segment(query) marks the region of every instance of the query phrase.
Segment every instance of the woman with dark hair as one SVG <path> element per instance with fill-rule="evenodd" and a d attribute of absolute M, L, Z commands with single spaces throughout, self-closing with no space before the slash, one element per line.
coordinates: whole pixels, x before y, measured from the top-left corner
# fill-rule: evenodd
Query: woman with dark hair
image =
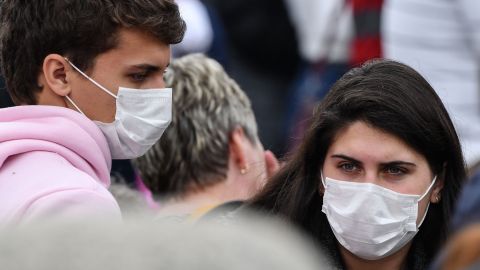
<path fill-rule="evenodd" d="M 268 213 L 280 215 L 298 225 L 312 235 L 337 267 L 348 269 L 424 269 L 445 240 L 453 207 L 466 174 L 464 162 L 458 137 L 446 110 L 439 98 L 425 79 L 410 67 L 390 60 L 375 60 L 353 69 L 336 82 L 315 113 L 311 126 L 301 146 L 284 167 L 251 202 L 252 206 Z"/>

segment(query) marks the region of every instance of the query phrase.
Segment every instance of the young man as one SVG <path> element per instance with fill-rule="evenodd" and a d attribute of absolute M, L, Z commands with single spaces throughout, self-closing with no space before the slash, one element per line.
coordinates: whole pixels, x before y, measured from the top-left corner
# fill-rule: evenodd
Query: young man
<path fill-rule="evenodd" d="M 117 204 L 108 191 L 111 159 L 128 159 L 142 155 L 159 138 L 170 121 L 171 115 L 171 89 L 164 89 L 163 74 L 169 63 L 170 55 L 169 45 L 180 42 L 186 29 L 173 0 L 39 0 L 35 1 L 7 0 L 2 2 L 0 9 L 0 40 L 2 69 L 10 95 L 17 105 L 27 105 L 0 110 L 0 222 L 22 222 L 39 219 L 64 218 L 84 219 L 84 217 L 119 218 L 120 214 Z"/>

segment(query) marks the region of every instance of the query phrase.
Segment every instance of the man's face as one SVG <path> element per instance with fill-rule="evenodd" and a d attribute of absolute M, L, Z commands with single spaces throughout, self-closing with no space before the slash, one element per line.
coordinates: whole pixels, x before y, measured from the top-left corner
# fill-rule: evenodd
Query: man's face
<path fill-rule="evenodd" d="M 129 29 L 120 29 L 118 33 L 118 43 L 115 48 L 99 55 L 95 58 L 93 67 L 85 73 L 94 80 L 112 93 L 116 95 L 118 91 L 119 87 L 145 89 L 154 88 L 161 88 L 165 87 L 163 75 L 170 62 L 170 46 L 161 42 L 154 37 L 142 31 Z M 72 68 L 72 78 L 70 81 L 72 91 L 70 97 L 74 100 L 76 104 L 88 118 L 106 123 L 114 122 L 116 108 L 116 100 L 108 94 L 88 80 Z M 75 109 L 71 104 L 67 103 L 70 108 Z"/>

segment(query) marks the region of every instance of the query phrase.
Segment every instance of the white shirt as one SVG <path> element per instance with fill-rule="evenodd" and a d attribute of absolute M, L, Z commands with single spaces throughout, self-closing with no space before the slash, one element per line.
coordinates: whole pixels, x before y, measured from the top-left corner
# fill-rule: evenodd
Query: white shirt
<path fill-rule="evenodd" d="M 467 163 L 471 165 L 480 159 L 480 105 L 479 101 L 480 41 L 480 1 L 476 0 L 385 0 L 382 16 L 382 27 L 383 49 L 386 58 L 397 60 L 411 66 L 423 75 L 436 91 L 447 108 L 459 134 Z"/>

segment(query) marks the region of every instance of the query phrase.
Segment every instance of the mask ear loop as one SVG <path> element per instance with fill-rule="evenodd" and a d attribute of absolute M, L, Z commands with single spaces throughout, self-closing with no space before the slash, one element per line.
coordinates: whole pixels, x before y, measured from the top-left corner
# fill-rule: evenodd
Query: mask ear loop
<path fill-rule="evenodd" d="M 435 183 L 437 179 L 437 176 L 435 176 L 432 182 L 425 193 L 420 197 L 418 201 L 420 201 L 428 194 Z"/>
<path fill-rule="evenodd" d="M 78 110 L 81 114 L 85 115 L 85 113 L 83 113 L 83 111 L 75 104 L 71 98 L 67 95 L 67 96 L 64 97 Z"/>
<path fill-rule="evenodd" d="M 323 171 L 322 170 L 320 171 L 321 181 L 323 186 L 326 191 L 326 185 L 323 175 Z"/>
<path fill-rule="evenodd" d="M 417 204 L 428 194 L 435 183 L 437 179 L 437 176 L 435 176 L 432 182 L 425 193 L 421 196 L 417 202 Z M 417 231 L 423 223 L 425 219 L 429 209 L 430 204 L 430 200 L 429 199 L 427 206 L 427 207 L 423 216 L 423 217 L 420 222 L 418 226 L 417 227 Z"/>
<path fill-rule="evenodd" d="M 116 99 L 117 99 L 117 96 L 98 83 L 87 75 L 72 63 L 68 58 L 64 57 L 65 60 L 77 71 L 83 76 L 91 82 L 102 90 L 104 91 L 111 96 Z"/>

